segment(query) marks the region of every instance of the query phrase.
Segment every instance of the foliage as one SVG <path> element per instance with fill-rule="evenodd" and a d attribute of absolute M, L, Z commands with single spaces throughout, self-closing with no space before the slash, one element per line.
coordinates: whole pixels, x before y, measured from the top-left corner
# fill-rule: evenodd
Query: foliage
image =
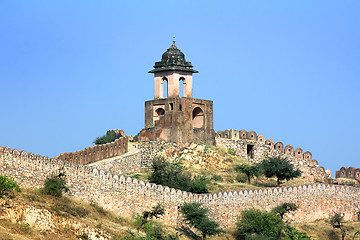
<path fill-rule="evenodd" d="M 209 193 L 209 190 L 207 186 L 210 182 L 210 181 L 211 180 L 204 176 L 195 176 L 191 181 L 191 183 L 189 187 L 189 191 L 193 193 L 199 193 L 197 194 L 205 193 Z"/>
<path fill-rule="evenodd" d="M 287 240 L 309 240 L 312 238 L 308 236 L 307 235 L 305 232 L 301 232 L 293 227 L 286 225 L 284 231 L 285 229 L 285 234 L 288 235 L 284 238 L 282 239 Z"/>
<path fill-rule="evenodd" d="M 17 182 L 15 182 L 12 178 L 2 175 L 0 175 L 0 197 L 2 197 L 10 191 L 12 190 L 16 190 L 16 191 L 20 192 L 20 188 Z"/>
<path fill-rule="evenodd" d="M 330 223 L 334 229 L 339 228 L 341 231 L 342 235 L 342 239 L 344 240 L 346 235 L 346 231 L 343 225 L 343 220 L 344 216 L 343 215 L 339 213 L 335 213 L 334 215 L 330 217 Z"/>
<path fill-rule="evenodd" d="M 153 160 L 152 171 L 148 178 L 149 182 L 158 184 L 185 191 L 190 191 L 194 193 L 205 193 L 209 192 L 207 185 L 210 181 L 210 180 L 203 176 L 195 176 L 192 180 L 190 172 L 186 172 L 184 168 L 180 162 L 171 163 L 167 161 L 162 157 L 158 157 Z"/>
<path fill-rule="evenodd" d="M 96 202 L 92 201 L 91 203 L 90 201 L 90 206 L 94 208 L 100 215 L 105 216 L 107 215 L 107 211 L 102 207 L 97 204 Z"/>
<path fill-rule="evenodd" d="M 237 223 L 237 230 L 238 234 L 246 235 L 257 234 L 265 235 L 271 239 L 276 239 L 279 237 L 284 224 L 282 220 L 278 215 L 273 212 L 262 211 L 257 209 L 246 209 L 243 210 L 240 218 Z"/>
<path fill-rule="evenodd" d="M 259 165 L 262 171 L 266 177 L 271 177 L 276 176 L 277 178 L 277 185 L 279 186 L 282 180 L 290 180 L 297 177 L 301 175 L 301 171 L 297 168 L 296 171 L 290 163 L 286 158 L 276 157 L 271 157 L 267 159 L 264 159 L 260 165 Z"/>
<path fill-rule="evenodd" d="M 93 142 L 94 144 L 99 145 L 109 143 L 114 141 L 120 137 L 114 132 L 116 131 L 110 130 L 106 132 L 106 134 L 100 137 L 97 137 Z"/>
<path fill-rule="evenodd" d="M 69 191 L 68 187 L 66 185 L 66 176 L 64 172 L 60 172 L 56 175 L 52 175 L 47 178 L 44 183 L 43 191 L 45 194 L 52 195 L 56 197 L 61 197 L 63 193 Z"/>
<path fill-rule="evenodd" d="M 236 176 L 236 181 L 243 183 L 245 183 L 248 179 L 247 175 L 245 173 L 241 172 L 239 172 Z"/>
<path fill-rule="evenodd" d="M 258 176 L 259 171 L 258 170 L 258 166 L 252 166 L 247 164 L 243 164 L 241 165 L 235 166 L 235 170 L 238 172 L 246 174 L 248 183 L 250 183 L 252 177 L 257 176 Z"/>
<path fill-rule="evenodd" d="M 236 155 L 236 150 L 232 148 L 229 148 L 227 152 L 231 155 L 235 155 L 234 156 Z"/>
<path fill-rule="evenodd" d="M 284 215 L 284 214 L 288 212 L 292 211 L 292 212 L 297 210 L 298 208 L 298 206 L 296 204 L 292 203 L 284 203 L 282 204 L 277 206 L 272 209 L 272 211 L 279 215 L 281 218 L 282 220 Z"/>
<path fill-rule="evenodd" d="M 184 203 L 180 208 L 180 210 L 186 220 L 189 224 L 190 225 L 200 231 L 204 240 L 208 236 L 210 236 L 218 234 L 223 232 L 224 231 L 220 228 L 218 223 L 212 220 L 211 221 L 207 215 L 207 214 L 209 210 L 200 206 L 203 204 L 194 202 L 192 203 Z"/>
<path fill-rule="evenodd" d="M 133 233 L 129 230 L 130 237 L 126 237 L 122 239 L 125 239 L 134 240 L 138 239 L 151 240 L 159 239 L 160 240 L 165 240 L 178 239 L 179 235 L 166 235 L 162 228 L 158 223 L 151 221 L 154 218 L 158 218 L 163 215 L 165 214 L 165 212 L 164 208 L 161 204 L 157 204 L 157 205 L 153 207 L 151 211 L 145 211 L 141 214 L 143 215 L 137 214 L 136 214 L 132 217 L 135 219 L 138 230 L 141 228 L 145 231 L 146 235 L 145 237 L 142 237 L 137 234 Z"/>

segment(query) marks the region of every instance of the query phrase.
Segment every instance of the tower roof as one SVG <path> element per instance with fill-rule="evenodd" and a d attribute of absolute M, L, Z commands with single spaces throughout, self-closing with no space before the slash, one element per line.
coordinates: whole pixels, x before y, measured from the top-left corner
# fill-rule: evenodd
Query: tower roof
<path fill-rule="evenodd" d="M 159 62 L 155 62 L 154 69 L 150 71 L 149 72 L 149 73 L 153 73 L 162 71 L 175 70 L 188 71 L 186 72 L 198 73 L 198 71 L 194 70 L 192 65 L 191 62 L 186 62 L 185 57 L 185 56 L 181 51 L 175 44 L 174 40 L 173 43 L 162 56 L 162 60 Z"/>

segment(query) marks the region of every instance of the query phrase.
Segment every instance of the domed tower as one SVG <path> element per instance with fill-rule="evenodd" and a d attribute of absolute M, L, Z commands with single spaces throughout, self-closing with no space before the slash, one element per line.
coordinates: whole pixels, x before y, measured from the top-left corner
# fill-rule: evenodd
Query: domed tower
<path fill-rule="evenodd" d="M 213 129 L 213 102 L 209 100 L 198 99 L 192 98 L 192 74 L 199 72 L 194 70 L 192 64 L 185 60 L 185 56 L 174 42 L 163 54 L 160 62 L 155 62 L 154 69 L 148 72 L 154 74 L 154 100 L 145 101 L 145 127 L 135 138 L 135 140 L 142 141 L 148 141 L 163 140 L 169 142 L 175 142 L 182 146 L 190 144 L 192 142 L 200 142 L 213 145 L 215 142 L 215 133 Z M 182 96 L 179 95 L 182 91 Z"/>

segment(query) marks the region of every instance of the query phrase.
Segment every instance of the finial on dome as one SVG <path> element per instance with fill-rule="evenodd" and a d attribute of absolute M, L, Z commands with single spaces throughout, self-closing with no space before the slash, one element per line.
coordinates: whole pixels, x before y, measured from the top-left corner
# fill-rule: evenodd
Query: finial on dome
<path fill-rule="evenodd" d="M 176 41 L 175 38 L 175 33 L 173 36 L 173 43 L 174 45 Z"/>

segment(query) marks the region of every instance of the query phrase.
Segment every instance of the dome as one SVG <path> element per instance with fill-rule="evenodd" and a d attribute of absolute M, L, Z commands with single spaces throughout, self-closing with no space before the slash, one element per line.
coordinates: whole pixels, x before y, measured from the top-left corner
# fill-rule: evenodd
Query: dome
<path fill-rule="evenodd" d="M 149 72 L 149 73 L 153 73 L 162 71 L 173 70 L 181 70 L 196 73 L 199 71 L 194 70 L 192 65 L 191 62 L 186 62 L 185 57 L 185 56 L 181 51 L 175 44 L 174 40 L 173 43 L 162 56 L 162 60 L 159 62 L 155 62 L 154 69 L 150 71 Z"/>

